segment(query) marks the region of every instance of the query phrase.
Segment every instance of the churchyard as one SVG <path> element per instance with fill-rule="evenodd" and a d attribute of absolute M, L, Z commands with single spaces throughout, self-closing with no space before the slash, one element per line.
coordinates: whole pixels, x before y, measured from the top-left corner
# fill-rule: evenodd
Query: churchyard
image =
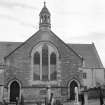
<path fill-rule="evenodd" d="M 90 99 L 92 100 L 88 100 L 88 104 L 86 105 L 100 105 L 100 103 L 99 99 Z M 70 102 L 66 102 L 62 105 L 74 105 L 74 101 Z M 81 105 L 81 103 L 78 104 Z M 104 101 L 105 103 L 105 100 Z"/>

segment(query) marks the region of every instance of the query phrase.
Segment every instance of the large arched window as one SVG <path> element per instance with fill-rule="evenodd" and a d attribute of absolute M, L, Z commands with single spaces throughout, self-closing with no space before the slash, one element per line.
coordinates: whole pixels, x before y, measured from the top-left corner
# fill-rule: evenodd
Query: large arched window
<path fill-rule="evenodd" d="M 34 63 L 33 68 L 34 71 L 32 72 L 34 72 L 33 77 L 34 80 L 40 80 L 40 56 L 39 52 L 35 52 L 33 59 L 33 65 Z"/>
<path fill-rule="evenodd" d="M 48 66 L 48 46 L 45 44 L 42 48 L 42 80 L 44 81 L 48 80 L 48 73 L 49 75 Z"/>
<path fill-rule="evenodd" d="M 56 63 L 56 55 L 53 51 L 53 53 L 51 53 L 50 58 L 50 79 L 52 80 L 56 80 L 57 78 Z"/>
<path fill-rule="evenodd" d="M 57 67 L 58 65 L 57 64 L 59 56 L 58 58 L 58 52 L 56 48 L 51 44 L 46 42 L 47 43 L 43 42 L 41 43 L 40 43 L 34 47 L 31 54 L 32 58 L 31 60 L 32 66 L 31 65 L 33 73 L 32 78 L 33 76 L 33 82 L 38 81 L 38 83 L 40 79 L 41 81 L 39 82 L 44 81 L 51 81 L 49 80 L 54 81 L 58 80 L 57 79 Z"/>

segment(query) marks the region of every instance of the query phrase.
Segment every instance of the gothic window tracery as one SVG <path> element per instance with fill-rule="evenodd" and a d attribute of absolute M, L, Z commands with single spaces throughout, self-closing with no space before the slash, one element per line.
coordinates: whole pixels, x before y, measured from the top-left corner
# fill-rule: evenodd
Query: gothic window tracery
<path fill-rule="evenodd" d="M 54 48 L 46 43 L 41 45 L 35 49 L 37 51 L 34 51 L 33 56 L 33 67 L 32 65 L 33 69 L 33 79 L 34 81 L 38 80 L 45 81 L 53 81 L 57 80 L 57 60 L 58 56 L 57 58 L 57 53 L 56 53 Z"/>

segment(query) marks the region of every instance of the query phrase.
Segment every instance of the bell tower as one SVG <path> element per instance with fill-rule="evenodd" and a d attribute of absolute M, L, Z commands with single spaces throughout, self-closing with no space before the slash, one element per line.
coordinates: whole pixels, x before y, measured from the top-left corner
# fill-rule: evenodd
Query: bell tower
<path fill-rule="evenodd" d="M 51 23 L 50 16 L 51 16 L 49 11 L 46 6 L 46 2 L 44 2 L 44 6 L 41 11 L 39 15 L 40 20 L 39 23 L 39 29 L 46 28 L 50 29 L 51 27 L 50 21 Z"/>

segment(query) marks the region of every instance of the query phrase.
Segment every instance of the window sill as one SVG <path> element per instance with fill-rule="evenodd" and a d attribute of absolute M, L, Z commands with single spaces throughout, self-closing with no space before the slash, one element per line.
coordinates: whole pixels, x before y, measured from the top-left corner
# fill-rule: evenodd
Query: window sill
<path fill-rule="evenodd" d="M 39 84 L 44 85 L 46 84 L 47 85 L 51 84 L 49 85 L 53 84 L 52 85 L 56 84 L 55 85 L 59 83 L 58 81 L 44 81 L 38 80 L 36 81 L 32 81 L 32 85 L 34 85 L 38 84 L 39 86 Z"/>

